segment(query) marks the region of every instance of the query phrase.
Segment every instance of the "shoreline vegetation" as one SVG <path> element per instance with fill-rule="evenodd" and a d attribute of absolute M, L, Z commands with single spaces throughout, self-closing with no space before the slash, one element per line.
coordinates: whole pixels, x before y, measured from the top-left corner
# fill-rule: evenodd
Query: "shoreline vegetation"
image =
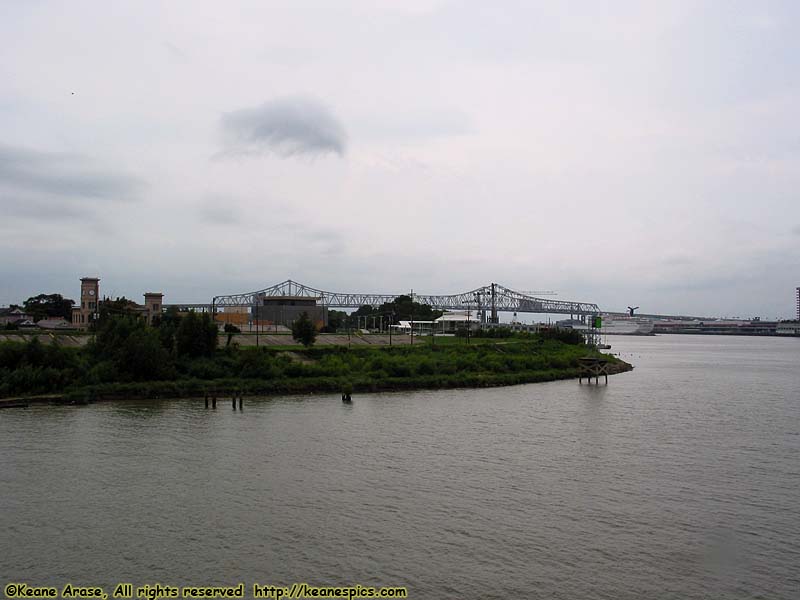
<path fill-rule="evenodd" d="M 234 337 L 219 333 L 209 318 L 191 313 L 176 322 L 150 327 L 128 316 L 110 318 L 99 324 L 96 332 L 84 345 L 63 345 L 55 335 L 45 344 L 36 335 L 26 342 L 12 341 L 0 342 L 0 405 L 22 402 L 82 404 L 101 400 L 247 396 L 315 393 L 366 392 L 489 387 L 578 378 L 580 357 L 600 357 L 608 360 L 611 375 L 631 370 L 633 366 L 584 344 L 582 336 L 570 331 L 548 330 L 538 334 L 514 333 L 507 330 L 491 330 L 469 337 L 419 336 L 411 346 L 407 336 L 396 336 L 392 346 L 366 343 L 347 345 L 296 346 L 289 343 L 254 346 L 236 344 Z"/>

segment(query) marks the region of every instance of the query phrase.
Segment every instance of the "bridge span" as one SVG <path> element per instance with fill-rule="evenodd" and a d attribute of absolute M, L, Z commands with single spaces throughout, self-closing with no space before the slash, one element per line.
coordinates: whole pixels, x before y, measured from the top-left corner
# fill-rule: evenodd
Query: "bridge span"
<path fill-rule="evenodd" d="M 471 310 L 484 312 L 491 322 L 497 322 L 497 312 L 536 313 L 561 314 L 581 317 L 600 313 L 598 306 L 593 303 L 558 300 L 540 298 L 515 291 L 496 283 L 492 283 L 467 292 L 447 295 L 413 294 L 413 300 L 440 310 Z M 237 294 L 215 296 L 212 301 L 211 310 L 236 306 L 255 306 L 263 302 L 264 298 L 285 296 L 315 298 L 319 304 L 328 308 L 346 308 L 355 309 L 367 305 L 377 307 L 385 303 L 393 301 L 397 296 L 409 294 L 346 293 L 325 291 L 307 286 L 291 280 L 287 280 L 281 283 L 256 291 Z"/>

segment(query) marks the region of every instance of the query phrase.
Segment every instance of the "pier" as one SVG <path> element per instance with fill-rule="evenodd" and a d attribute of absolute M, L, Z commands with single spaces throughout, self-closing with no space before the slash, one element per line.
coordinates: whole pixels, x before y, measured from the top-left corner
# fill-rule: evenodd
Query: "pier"
<path fill-rule="evenodd" d="M 599 385 L 599 377 L 604 376 L 606 386 L 608 382 L 609 368 L 609 363 L 608 359 L 592 357 L 579 358 L 579 383 L 582 383 L 582 379 L 586 377 L 589 384 L 593 376 L 595 379 L 595 383 Z"/>

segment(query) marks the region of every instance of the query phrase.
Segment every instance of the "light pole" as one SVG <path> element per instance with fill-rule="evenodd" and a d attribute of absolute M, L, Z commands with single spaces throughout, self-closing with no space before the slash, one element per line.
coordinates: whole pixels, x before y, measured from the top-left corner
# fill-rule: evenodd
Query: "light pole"
<path fill-rule="evenodd" d="M 413 298 L 414 294 L 413 293 L 413 287 L 411 290 L 411 295 L 410 312 L 411 310 L 410 318 L 411 332 L 411 336 L 410 345 L 414 346 L 413 345 L 414 330 L 413 309 L 413 302 L 414 304 Z"/>

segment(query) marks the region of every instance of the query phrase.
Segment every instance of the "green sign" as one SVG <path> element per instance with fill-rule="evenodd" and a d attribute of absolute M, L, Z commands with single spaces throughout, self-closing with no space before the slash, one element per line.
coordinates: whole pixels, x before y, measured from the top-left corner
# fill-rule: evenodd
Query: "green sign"
<path fill-rule="evenodd" d="M 596 315 L 593 319 L 593 327 L 598 329 L 602 327 L 602 317 Z"/>

